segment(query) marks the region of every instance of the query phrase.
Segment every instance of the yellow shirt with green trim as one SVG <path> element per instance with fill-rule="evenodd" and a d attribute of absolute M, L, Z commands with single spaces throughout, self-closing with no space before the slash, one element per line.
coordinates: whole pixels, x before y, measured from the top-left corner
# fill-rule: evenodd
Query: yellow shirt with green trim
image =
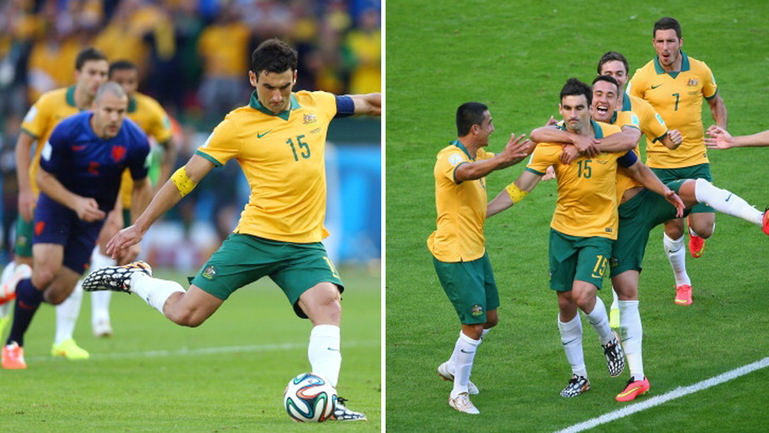
<path fill-rule="evenodd" d="M 164 109 L 157 101 L 146 95 L 139 93 L 135 93 L 134 97 L 130 99 L 127 111 L 127 116 L 137 124 L 148 136 L 154 138 L 154 144 L 151 140 L 151 145 L 164 143 L 171 139 L 172 135 L 171 121 Z M 126 169 L 123 174 L 120 193 L 122 202 L 124 209 L 130 209 L 131 205 L 131 198 L 133 186 L 133 180 L 130 173 L 130 170 Z"/>
<path fill-rule="evenodd" d="M 704 129 L 701 117 L 703 98 L 709 100 L 716 97 L 718 88 L 712 72 L 704 62 L 691 58 L 681 51 L 682 65 L 680 72 L 665 72 L 656 57 L 635 73 L 628 86 L 628 93 L 648 101 L 664 120 L 669 129 L 678 129 L 683 134 L 683 143 L 674 151 L 647 137 L 647 166 L 655 168 L 678 168 L 692 166 L 709 162 L 704 141 Z"/>
<path fill-rule="evenodd" d="M 616 240 L 618 223 L 616 190 L 617 160 L 625 155 L 621 153 L 600 153 L 597 157 L 591 158 L 580 156 L 569 164 L 561 163 L 560 158 L 563 148 L 563 143 L 539 143 L 535 149 L 526 170 L 542 176 L 549 166 L 553 166 L 556 174 L 558 196 L 555 210 L 551 223 L 553 229 L 566 235 L 584 237 L 602 237 Z M 599 139 L 620 132 L 620 127 L 591 120 L 595 138 Z"/>
<path fill-rule="evenodd" d="M 326 180 L 324 155 L 329 124 L 337 113 L 335 96 L 331 93 L 299 91 L 290 95 L 290 109 L 276 115 L 261 105 L 253 92 L 249 105 L 231 111 L 195 153 L 218 166 L 236 158 L 251 188 L 250 198 L 234 231 L 277 241 L 300 243 L 318 242 L 329 235 L 324 225 L 326 210 Z"/>
<path fill-rule="evenodd" d="M 644 100 L 637 97 L 625 94 L 621 109 L 615 112 L 610 123 L 621 127 L 628 126 L 639 128 L 646 137 L 656 137 L 651 140 L 656 143 L 667 135 L 667 127 L 664 121 L 649 103 Z M 620 203 L 625 191 L 642 185 L 627 175 L 624 167 L 619 166 L 617 174 L 617 191 L 618 203 Z M 633 150 L 640 160 L 640 153 L 637 145 Z"/>
<path fill-rule="evenodd" d="M 21 125 L 21 129 L 37 140 L 34 155 L 30 163 L 29 172 L 31 189 L 36 198 L 39 193 L 39 189 L 36 183 L 36 174 L 39 168 L 39 163 L 42 151 L 51 134 L 60 121 L 81 111 L 76 105 L 74 96 L 75 86 L 61 88 L 44 93 L 33 105 L 26 114 Z"/>
<path fill-rule="evenodd" d="M 454 262 L 471 261 L 481 258 L 485 252 L 485 239 L 483 231 L 486 217 L 487 197 L 484 178 L 457 182 L 455 178 L 456 169 L 462 164 L 491 158 L 495 155 L 482 149 L 477 150 L 475 159 L 471 157 L 462 143 L 456 140 L 438 153 L 434 170 L 437 216 L 437 229 L 427 239 L 428 248 L 436 259 L 443 262 Z"/>

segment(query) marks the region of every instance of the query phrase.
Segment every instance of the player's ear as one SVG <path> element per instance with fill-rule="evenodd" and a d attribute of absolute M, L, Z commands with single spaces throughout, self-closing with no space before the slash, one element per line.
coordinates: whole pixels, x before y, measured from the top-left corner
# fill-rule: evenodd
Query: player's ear
<path fill-rule="evenodd" d="M 250 69 L 248 72 L 250 84 L 254 87 L 257 87 L 258 79 L 257 75 L 252 71 Z"/>

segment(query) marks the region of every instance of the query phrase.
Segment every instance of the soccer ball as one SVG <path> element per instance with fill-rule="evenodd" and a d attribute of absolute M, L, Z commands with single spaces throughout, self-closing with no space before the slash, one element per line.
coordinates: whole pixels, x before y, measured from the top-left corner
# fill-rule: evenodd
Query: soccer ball
<path fill-rule="evenodd" d="M 333 414 L 336 406 L 337 396 L 336 391 L 329 381 L 319 375 L 312 373 L 302 373 L 290 380 L 284 392 L 284 407 L 291 418 L 298 422 L 322 422 L 330 418 Z"/>

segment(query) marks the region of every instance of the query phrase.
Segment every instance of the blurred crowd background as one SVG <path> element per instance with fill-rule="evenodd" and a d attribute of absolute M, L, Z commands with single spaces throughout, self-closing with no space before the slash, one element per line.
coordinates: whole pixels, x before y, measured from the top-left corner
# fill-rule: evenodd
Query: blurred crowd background
<path fill-rule="evenodd" d="M 10 260 L 13 243 L 13 225 L 17 216 L 16 181 L 14 149 L 23 115 L 43 92 L 74 84 L 74 63 L 79 50 L 92 45 L 105 53 L 110 61 L 129 60 L 140 67 L 139 91 L 155 98 L 166 109 L 174 125 L 174 142 L 178 148 L 177 166 L 183 165 L 216 125 L 233 108 L 248 104 L 251 89 L 247 77 L 251 51 L 263 40 L 276 36 L 293 45 L 299 53 L 298 80 L 294 90 L 323 90 L 338 94 L 381 92 L 381 3 L 376 0 L 0 0 L 0 170 L 2 185 L 2 262 Z M 336 120 L 329 131 L 330 148 L 327 157 L 329 200 L 327 226 L 333 235 L 326 243 L 333 260 L 377 265 L 381 254 L 381 128 L 379 119 L 356 118 Z M 248 184 L 234 161 L 213 172 L 148 234 L 143 255 L 157 264 L 192 270 L 202 263 L 232 229 L 248 197 Z"/>

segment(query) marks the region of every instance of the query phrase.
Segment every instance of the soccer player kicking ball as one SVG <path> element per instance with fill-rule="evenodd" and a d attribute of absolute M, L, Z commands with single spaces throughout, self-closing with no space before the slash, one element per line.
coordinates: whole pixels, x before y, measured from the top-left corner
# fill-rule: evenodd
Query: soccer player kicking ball
<path fill-rule="evenodd" d="M 324 92 L 292 92 L 297 76 L 297 52 L 279 39 L 270 39 L 259 45 L 251 56 L 250 84 L 255 88 L 248 105 L 231 111 L 185 165 L 174 173 L 133 225 L 120 231 L 108 244 L 108 253 L 114 256 L 139 243 L 150 226 L 194 188 L 208 172 L 232 159 L 237 159 L 252 188 L 250 199 L 235 230 L 200 270 L 187 291 L 177 282 L 153 278 L 150 266 L 143 262 L 103 268 L 90 274 L 83 283 L 84 291 L 112 290 L 138 294 L 143 300 L 178 325 L 196 327 L 212 315 L 233 292 L 267 275 L 284 291 L 298 317 L 311 319 L 312 325 L 308 354 L 312 371 L 326 378 L 336 387 L 342 360 L 340 351 L 341 293 L 345 288 L 321 241 L 328 233 L 323 225 L 326 204 L 325 147 L 329 123 L 335 118 L 358 114 L 381 115 L 381 94 L 338 96 Z M 366 415 L 347 409 L 340 398 L 332 418 L 341 421 L 366 420 Z"/>
<path fill-rule="evenodd" d="M 486 105 L 470 101 L 457 108 L 456 119 L 458 138 L 439 152 L 434 169 L 437 213 L 437 230 L 430 235 L 427 242 L 441 285 L 451 301 L 461 321 L 461 330 L 450 359 L 438 367 L 438 373 L 445 379 L 454 382 L 448 402 L 451 407 L 463 413 L 480 414 L 468 396 L 479 393 L 478 388 L 469 380 L 476 352 L 484 337 L 498 322 L 497 309 L 500 303 L 496 285 L 485 245 L 483 230 L 486 217 L 487 199 L 484 177 L 493 171 L 511 166 L 519 162 L 533 151 L 533 143 L 513 135 L 503 151 L 496 155 L 484 150 L 494 129 L 491 116 Z"/>
<path fill-rule="evenodd" d="M 600 289 L 617 234 L 618 223 L 616 190 L 615 186 L 618 165 L 624 167 L 630 177 L 663 197 L 676 208 L 678 217 L 683 214 L 683 204 L 678 196 L 661 182 L 632 152 L 616 153 L 600 153 L 594 156 L 580 156 L 569 164 L 562 160 L 564 149 L 563 143 L 539 143 L 524 173 L 496 197 L 488 206 L 488 215 L 493 216 L 523 199 L 537 185 L 549 166 L 554 167 L 558 184 L 558 197 L 551 227 L 549 255 L 550 259 L 550 288 L 556 291 L 559 305 L 558 325 L 564 350 L 572 369 L 572 376 L 568 384 L 560 393 L 562 397 L 576 397 L 590 389 L 582 345 L 582 324 L 578 311 L 582 310 L 597 333 L 605 355 L 610 376 L 618 376 L 624 370 L 625 362 L 618 335 L 611 330 L 605 306 L 596 293 Z M 560 127 L 568 132 L 597 140 L 620 132 L 619 126 L 591 121 L 592 92 L 590 87 L 574 78 L 570 78 L 562 89 L 559 110 L 564 120 Z"/>
<path fill-rule="evenodd" d="M 148 138 L 133 122 L 124 120 L 129 98 L 117 83 L 108 82 L 100 87 L 96 94 L 94 111 L 81 113 L 65 119 L 55 128 L 42 149 L 39 170 L 36 177 L 40 192 L 34 219 L 33 253 L 34 265 L 31 278 L 16 274 L 7 286 L 17 296 L 11 332 L 2 351 L 2 367 L 6 369 L 23 369 L 27 367 L 23 354 L 24 336 L 41 302 L 59 305 L 72 293 L 79 278 L 85 270 L 107 213 L 112 210 L 119 191 L 121 175 L 125 168 L 129 168 L 134 179 L 133 198 L 137 211 L 142 211 L 150 199 L 151 191 L 145 164 L 149 150 Z M 139 254 L 139 244 L 120 251 L 121 257 L 132 261 Z"/>

